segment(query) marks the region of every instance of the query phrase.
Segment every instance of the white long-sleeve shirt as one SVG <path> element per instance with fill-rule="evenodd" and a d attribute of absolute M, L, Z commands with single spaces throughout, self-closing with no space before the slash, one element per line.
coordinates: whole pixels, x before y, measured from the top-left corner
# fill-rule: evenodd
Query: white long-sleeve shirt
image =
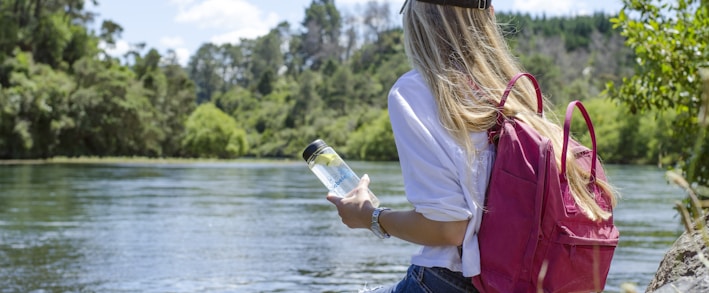
<path fill-rule="evenodd" d="M 460 272 L 467 277 L 478 275 L 480 271 L 480 255 L 477 234 L 480 226 L 485 193 L 494 159 L 494 146 L 488 143 L 486 131 L 471 133 L 470 137 L 476 148 L 475 156 L 472 165 L 468 164 L 464 150 L 441 124 L 437 106 L 432 93 L 419 73 L 413 70 L 401 76 L 393 86 L 388 96 L 388 108 L 403 175 L 406 197 L 418 213 L 433 221 L 454 221 L 469 220 L 461 256 L 456 246 L 423 246 L 419 253 L 412 256 L 412 264 L 427 267 L 441 267 Z"/>

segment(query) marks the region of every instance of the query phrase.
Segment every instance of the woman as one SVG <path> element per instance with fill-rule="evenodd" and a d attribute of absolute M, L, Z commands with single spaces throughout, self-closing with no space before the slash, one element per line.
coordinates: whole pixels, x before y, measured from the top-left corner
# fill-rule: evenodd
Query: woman
<path fill-rule="evenodd" d="M 403 175 L 407 199 L 414 206 L 414 210 L 396 211 L 371 206 L 367 190 L 369 179 L 365 174 L 356 189 L 345 199 L 330 195 L 326 198 L 336 205 L 343 222 L 350 228 L 368 228 L 382 238 L 393 236 L 422 246 L 421 251 L 412 257 L 407 276 L 392 288 L 380 288 L 374 292 L 476 292 L 470 278 L 480 273 L 477 232 L 480 226 L 485 193 L 494 158 L 494 146 L 487 141 L 487 130 L 495 125 L 498 111 L 496 107 L 509 80 L 516 74 L 523 71 L 511 53 L 496 22 L 490 0 L 410 0 L 402 7 L 406 54 L 415 69 L 400 77 L 389 93 L 389 112 Z M 559 161 L 563 131 L 559 126 L 536 114 L 536 97 L 532 83 L 520 80 L 508 99 L 502 114 L 521 119 L 552 140 Z M 597 205 L 585 187 L 589 176 L 570 160 L 569 177 L 577 204 L 592 219 L 607 219 L 611 215 Z"/>

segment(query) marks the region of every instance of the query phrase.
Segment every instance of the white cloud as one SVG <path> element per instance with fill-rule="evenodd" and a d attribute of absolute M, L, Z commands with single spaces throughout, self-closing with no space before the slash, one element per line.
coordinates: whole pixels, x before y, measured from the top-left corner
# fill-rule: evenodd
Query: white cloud
<path fill-rule="evenodd" d="M 185 66 L 188 64 L 190 56 L 191 55 L 189 50 L 185 48 L 178 48 L 174 50 L 178 60 L 178 63 L 183 66 Z"/>
<path fill-rule="evenodd" d="M 99 44 L 99 48 L 105 50 L 107 54 L 111 56 L 118 57 L 122 56 L 126 53 L 131 50 L 131 47 L 127 41 L 122 40 L 118 40 L 115 44 L 115 45 L 112 46 L 102 41 Z"/>
<path fill-rule="evenodd" d="M 264 32 L 264 31 L 260 29 L 255 29 L 247 28 L 245 29 L 231 31 L 223 34 L 216 35 L 210 38 L 210 42 L 218 45 L 226 43 L 237 43 L 243 38 L 249 39 L 253 39 L 263 35 L 268 31 Z"/>
<path fill-rule="evenodd" d="M 277 25 L 280 19 L 276 13 L 264 13 L 259 8 L 244 0 L 205 0 L 201 1 L 187 0 L 172 0 L 172 3 L 178 6 L 179 11 L 175 19 L 179 23 L 192 23 L 203 29 L 214 29 L 227 32 L 211 37 L 222 42 L 233 42 L 237 41 L 241 38 L 251 38 L 266 34 L 269 30 Z"/>
<path fill-rule="evenodd" d="M 184 39 L 178 36 L 176 37 L 162 37 L 159 41 L 160 44 L 166 47 L 171 48 L 179 47 L 184 45 L 185 43 Z"/>

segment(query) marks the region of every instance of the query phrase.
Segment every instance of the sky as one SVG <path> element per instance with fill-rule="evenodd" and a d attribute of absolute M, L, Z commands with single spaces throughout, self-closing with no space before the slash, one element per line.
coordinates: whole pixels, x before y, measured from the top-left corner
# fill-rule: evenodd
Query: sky
<path fill-rule="evenodd" d="M 185 64 L 202 44 L 210 42 L 219 44 L 226 43 L 235 43 L 242 38 L 252 39 L 265 34 L 282 21 L 288 21 L 293 28 L 299 28 L 306 8 L 313 0 L 99 0 L 99 6 L 88 5 L 87 10 L 97 13 L 97 18 L 94 25 L 97 29 L 105 18 L 121 25 L 124 30 L 114 48 L 107 48 L 111 55 L 119 56 L 128 51 L 133 44 L 146 43 L 146 49 L 153 48 L 164 54 L 171 49 L 176 52 L 181 64 Z M 496 11 L 513 12 L 528 12 L 534 15 L 545 14 L 549 16 L 589 14 L 596 12 L 605 12 L 611 14 L 619 12 L 623 5 L 621 0 L 509 0 L 492 2 Z M 341 13 L 357 14 L 368 1 L 391 4 L 391 11 L 398 13 L 404 0 L 334 0 Z"/>

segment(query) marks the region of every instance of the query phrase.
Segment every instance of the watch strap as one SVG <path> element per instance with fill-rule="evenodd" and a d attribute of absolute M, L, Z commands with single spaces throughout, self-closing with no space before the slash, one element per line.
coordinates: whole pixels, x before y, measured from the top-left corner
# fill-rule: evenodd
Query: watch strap
<path fill-rule="evenodd" d="M 381 226 L 379 222 L 379 217 L 384 210 L 390 210 L 389 208 L 385 208 L 379 207 L 374 210 L 372 214 L 371 224 L 371 228 L 370 229 L 375 235 L 381 239 L 389 238 L 390 236 Z"/>

